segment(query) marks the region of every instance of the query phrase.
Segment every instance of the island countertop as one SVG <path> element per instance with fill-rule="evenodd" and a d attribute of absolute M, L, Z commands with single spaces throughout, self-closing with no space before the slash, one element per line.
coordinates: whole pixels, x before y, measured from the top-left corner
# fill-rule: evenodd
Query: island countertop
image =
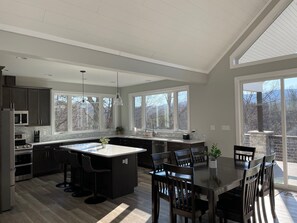
<path fill-rule="evenodd" d="M 109 158 L 138 153 L 145 152 L 146 150 L 147 149 L 133 147 L 123 146 L 108 144 L 107 144 L 105 148 L 103 148 L 101 143 L 83 143 L 81 144 L 74 144 L 70 145 L 60 146 L 60 148 L 68 149 L 76 151 L 90 154 L 103 157 Z"/>

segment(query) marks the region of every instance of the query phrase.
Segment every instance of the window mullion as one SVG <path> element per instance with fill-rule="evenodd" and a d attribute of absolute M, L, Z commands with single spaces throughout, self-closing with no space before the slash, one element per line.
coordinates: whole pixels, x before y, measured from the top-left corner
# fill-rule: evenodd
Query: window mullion
<path fill-rule="evenodd" d="M 67 113 L 68 121 L 68 132 L 72 132 L 72 98 L 69 94 L 67 97 L 67 104 L 68 110 L 67 108 L 68 115 Z"/>
<path fill-rule="evenodd" d="M 174 108 L 173 112 L 174 126 L 174 131 L 177 131 L 178 129 L 178 104 L 177 91 L 175 91 L 174 94 L 174 99 L 173 97 L 174 101 Z"/>
<path fill-rule="evenodd" d="M 146 99 L 145 101 L 146 96 L 142 96 L 142 104 L 141 108 L 142 116 L 142 128 L 143 130 L 146 129 Z"/>

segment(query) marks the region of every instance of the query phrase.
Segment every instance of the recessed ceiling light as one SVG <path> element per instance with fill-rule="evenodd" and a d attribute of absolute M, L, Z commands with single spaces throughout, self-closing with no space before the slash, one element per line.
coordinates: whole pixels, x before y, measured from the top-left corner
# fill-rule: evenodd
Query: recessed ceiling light
<path fill-rule="evenodd" d="M 110 81 L 110 83 L 117 83 L 114 81 Z"/>
<path fill-rule="evenodd" d="M 147 79 L 149 80 L 144 80 L 147 82 L 151 82 L 151 80 Z"/>
<path fill-rule="evenodd" d="M 52 77 L 54 75 L 51 74 L 47 74 L 47 76 Z"/>

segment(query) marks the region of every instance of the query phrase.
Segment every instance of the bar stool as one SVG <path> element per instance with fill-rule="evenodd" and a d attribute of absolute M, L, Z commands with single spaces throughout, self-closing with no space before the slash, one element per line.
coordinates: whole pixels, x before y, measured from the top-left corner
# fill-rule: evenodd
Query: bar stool
<path fill-rule="evenodd" d="M 82 154 L 82 166 L 85 171 L 89 173 L 94 173 L 94 187 L 93 191 L 94 195 L 93 196 L 86 199 L 85 202 L 85 203 L 90 204 L 96 204 L 104 202 L 107 199 L 103 196 L 98 196 L 97 193 L 97 175 L 107 173 L 112 171 L 109 169 L 94 169 L 92 166 L 91 161 L 91 157 L 87 156 L 86 156 Z"/>
<path fill-rule="evenodd" d="M 90 191 L 86 191 L 83 186 L 84 184 L 84 171 L 78 159 L 78 155 L 77 153 L 73 153 L 69 151 L 68 152 L 68 159 L 69 163 L 71 166 L 71 170 L 75 172 L 71 174 L 71 179 L 79 170 L 79 184 L 81 184 L 77 187 L 73 185 L 72 190 L 73 193 L 72 194 L 73 197 L 82 197 L 91 195 L 93 193 Z M 66 187 L 65 191 L 67 189 Z"/>
<path fill-rule="evenodd" d="M 54 148 L 54 155 L 55 159 L 58 163 L 63 164 L 64 178 L 62 183 L 59 183 L 55 186 L 61 188 L 66 188 L 70 186 L 69 182 L 67 182 L 67 167 L 68 163 L 67 156 L 67 151 L 63 149 L 58 149 Z"/>

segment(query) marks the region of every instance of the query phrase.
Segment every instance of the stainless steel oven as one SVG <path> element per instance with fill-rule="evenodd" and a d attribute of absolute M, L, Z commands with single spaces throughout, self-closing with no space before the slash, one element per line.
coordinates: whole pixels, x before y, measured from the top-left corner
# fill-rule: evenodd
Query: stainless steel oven
<path fill-rule="evenodd" d="M 30 179 L 33 177 L 33 147 L 31 144 L 27 144 L 26 141 L 25 134 L 21 133 L 15 133 L 15 181 L 19 181 L 23 180 Z"/>
<path fill-rule="evenodd" d="M 23 180 L 30 179 L 33 177 L 33 150 L 31 149 L 25 149 L 23 150 L 15 150 L 15 181 L 19 181 Z"/>

